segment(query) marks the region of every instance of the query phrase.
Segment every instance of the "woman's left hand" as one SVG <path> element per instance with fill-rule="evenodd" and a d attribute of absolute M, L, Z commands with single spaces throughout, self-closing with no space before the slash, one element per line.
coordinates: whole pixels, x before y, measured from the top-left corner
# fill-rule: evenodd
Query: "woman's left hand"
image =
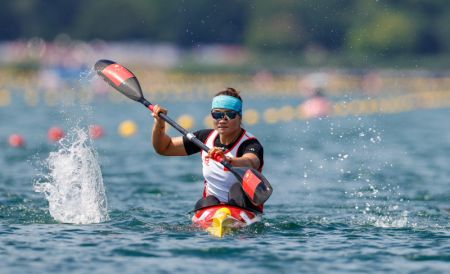
<path fill-rule="evenodd" d="M 225 155 L 222 149 L 218 147 L 213 147 L 208 151 L 208 155 L 205 157 L 207 158 L 215 160 L 219 158 L 219 159 L 223 159 L 231 163 L 231 157 L 225 156 Z"/>

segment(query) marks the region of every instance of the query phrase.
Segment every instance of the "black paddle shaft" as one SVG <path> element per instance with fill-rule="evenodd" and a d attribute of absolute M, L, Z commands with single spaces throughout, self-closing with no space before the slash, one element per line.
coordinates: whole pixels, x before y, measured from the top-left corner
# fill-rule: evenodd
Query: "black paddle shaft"
<path fill-rule="evenodd" d="M 144 98 L 140 84 L 135 75 L 125 67 L 113 61 L 104 59 L 96 62 L 94 68 L 99 75 L 113 87 L 128 98 L 141 103 L 153 112 L 153 104 Z M 168 123 L 178 131 L 185 136 L 198 147 L 207 152 L 209 151 L 209 148 L 192 134 L 187 131 L 164 113 L 158 113 L 158 116 Z M 231 170 L 231 165 L 223 159 L 215 159 L 227 168 Z M 240 175 L 237 174 L 242 179 Z"/>

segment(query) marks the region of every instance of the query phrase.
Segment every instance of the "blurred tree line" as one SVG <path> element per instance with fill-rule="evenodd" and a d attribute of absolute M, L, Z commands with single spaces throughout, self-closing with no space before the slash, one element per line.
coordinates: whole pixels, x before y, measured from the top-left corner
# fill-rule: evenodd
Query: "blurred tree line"
<path fill-rule="evenodd" d="M 171 42 L 186 48 L 213 43 L 240 44 L 255 50 L 278 52 L 296 52 L 300 50 L 316 49 L 335 52 L 370 54 L 389 56 L 400 54 L 441 54 L 450 51 L 450 1 L 446 0 L 242 0 L 88 0 L 67 1 L 47 0 L 21 0 L 9 1 L 3 0 L 0 12 L 0 40 L 26 39 L 38 36 L 50 41 L 63 32 L 74 39 L 87 40 L 99 39 L 119 41 L 128 40 L 152 42 Z"/>

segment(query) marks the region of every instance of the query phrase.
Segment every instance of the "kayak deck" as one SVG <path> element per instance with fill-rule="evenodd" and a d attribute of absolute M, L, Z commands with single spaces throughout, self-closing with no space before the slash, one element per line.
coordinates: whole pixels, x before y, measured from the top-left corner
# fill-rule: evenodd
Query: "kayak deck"
<path fill-rule="evenodd" d="M 261 214 L 253 211 L 231 205 L 223 204 L 211 206 L 197 210 L 192 218 L 194 225 L 199 227 L 202 229 L 207 231 L 214 236 L 218 237 L 222 237 L 227 234 L 228 234 L 234 230 L 245 227 L 258 221 L 261 219 Z"/>

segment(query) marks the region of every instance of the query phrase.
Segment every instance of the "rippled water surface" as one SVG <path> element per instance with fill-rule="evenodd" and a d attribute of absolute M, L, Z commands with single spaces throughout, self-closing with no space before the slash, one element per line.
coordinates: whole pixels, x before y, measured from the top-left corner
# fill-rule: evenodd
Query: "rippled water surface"
<path fill-rule="evenodd" d="M 319 273 L 445 273 L 450 269 L 450 134 L 450 109 L 420 110 L 403 113 L 333 118 L 308 121 L 295 121 L 273 124 L 260 123 L 247 129 L 259 137 L 265 148 L 265 174 L 274 187 L 274 194 L 267 203 L 263 221 L 219 240 L 192 227 L 188 213 L 202 192 L 200 156 L 166 158 L 155 154 L 150 144 L 151 116 L 143 107 L 133 103 L 98 102 L 91 106 L 53 107 L 27 107 L 19 101 L 10 106 L 0 108 L 0 213 L 0 273 L 13 273 L 280 273 L 314 272 Z M 162 102 L 174 117 L 189 112 L 200 122 L 208 111 L 209 101 L 194 103 Z M 80 133 L 90 122 L 103 125 L 107 134 L 104 138 L 93 141 L 87 140 L 77 149 L 70 151 L 70 147 L 80 141 Z M 58 123 L 73 135 L 64 144 L 52 144 L 46 141 L 47 128 Z M 140 128 L 138 134 L 131 138 L 121 138 L 117 133 L 117 124 L 126 119 L 134 119 Z M 292 103 L 290 99 L 271 100 L 258 99 L 246 105 L 258 109 Z M 9 148 L 5 139 L 15 131 L 26 137 L 27 147 L 20 149 Z M 70 213 L 83 217 L 72 223 Z M 70 219 L 55 218 L 55 210 Z M 56 198 L 53 202 L 47 196 L 53 190 Z M 73 188 L 65 189 L 60 184 L 71 183 Z M 63 199 L 72 199 L 69 206 L 65 206 Z M 66 165 L 54 164 L 64 160 Z"/>

